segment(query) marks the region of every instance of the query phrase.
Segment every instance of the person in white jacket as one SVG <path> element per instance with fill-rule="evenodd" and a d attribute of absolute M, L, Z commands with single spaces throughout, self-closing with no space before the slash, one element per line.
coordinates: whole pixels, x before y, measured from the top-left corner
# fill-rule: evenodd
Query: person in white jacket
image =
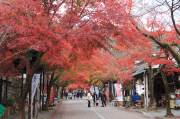
<path fill-rule="evenodd" d="M 88 107 L 92 107 L 90 105 L 91 95 L 88 91 L 87 97 L 88 103 Z"/>

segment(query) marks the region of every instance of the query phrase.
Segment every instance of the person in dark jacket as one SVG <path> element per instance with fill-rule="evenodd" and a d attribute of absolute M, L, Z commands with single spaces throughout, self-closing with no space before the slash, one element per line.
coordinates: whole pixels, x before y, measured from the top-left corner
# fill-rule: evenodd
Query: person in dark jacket
<path fill-rule="evenodd" d="M 74 100 L 76 96 L 76 92 L 74 92 Z"/>
<path fill-rule="evenodd" d="M 97 95 L 94 91 L 93 97 L 94 107 L 96 102 L 97 96 Z"/>
<path fill-rule="evenodd" d="M 99 102 L 101 105 L 102 107 L 102 94 L 100 90 L 99 92 Z M 101 104 L 100 102 L 101 100 Z"/>
<path fill-rule="evenodd" d="M 82 91 L 78 94 L 80 94 L 80 98 L 82 99 L 82 95 L 83 95 Z"/>
<path fill-rule="evenodd" d="M 104 107 L 105 106 L 106 108 L 106 95 L 105 92 L 102 96 L 102 107 Z"/>
<path fill-rule="evenodd" d="M 77 93 L 77 99 L 79 99 L 79 90 Z"/>
<path fill-rule="evenodd" d="M 67 100 L 67 98 L 68 94 L 66 90 L 65 95 Z"/>

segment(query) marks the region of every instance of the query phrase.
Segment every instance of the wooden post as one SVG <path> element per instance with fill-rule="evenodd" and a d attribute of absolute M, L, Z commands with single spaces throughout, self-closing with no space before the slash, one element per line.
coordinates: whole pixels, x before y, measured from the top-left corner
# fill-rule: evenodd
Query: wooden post
<path fill-rule="evenodd" d="M 28 119 L 31 119 L 31 87 L 30 85 L 29 94 L 29 101 L 28 106 L 29 104 L 28 111 Z"/>

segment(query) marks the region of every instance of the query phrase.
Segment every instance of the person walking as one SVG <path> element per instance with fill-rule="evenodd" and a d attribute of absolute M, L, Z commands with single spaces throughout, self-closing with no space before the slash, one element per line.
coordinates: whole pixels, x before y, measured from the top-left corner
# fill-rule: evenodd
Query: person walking
<path fill-rule="evenodd" d="M 97 95 L 94 91 L 93 98 L 94 105 L 95 107 L 97 96 Z"/>
<path fill-rule="evenodd" d="M 82 100 L 82 90 L 80 93 L 80 97 Z"/>
<path fill-rule="evenodd" d="M 76 96 L 76 92 L 74 92 L 74 100 Z"/>
<path fill-rule="evenodd" d="M 67 100 L 67 98 L 68 94 L 66 90 L 65 95 Z"/>
<path fill-rule="evenodd" d="M 88 107 L 92 107 L 90 105 L 91 95 L 88 91 L 87 97 L 88 103 Z"/>
<path fill-rule="evenodd" d="M 98 106 L 99 100 L 99 98 L 97 96 L 96 102 L 96 106 Z"/>
<path fill-rule="evenodd" d="M 104 107 L 105 106 L 106 108 L 106 94 L 104 93 L 102 97 L 102 107 Z"/>
<path fill-rule="evenodd" d="M 101 105 L 102 107 L 102 94 L 100 90 L 99 92 L 99 102 Z M 101 104 L 100 102 L 101 100 Z"/>
<path fill-rule="evenodd" d="M 79 99 L 79 90 L 77 93 L 77 99 Z"/>

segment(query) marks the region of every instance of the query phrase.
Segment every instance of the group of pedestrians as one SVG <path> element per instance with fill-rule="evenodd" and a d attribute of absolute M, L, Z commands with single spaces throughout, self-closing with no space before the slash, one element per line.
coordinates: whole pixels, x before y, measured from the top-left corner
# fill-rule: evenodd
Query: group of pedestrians
<path fill-rule="evenodd" d="M 98 104 L 100 101 L 100 99 L 102 104 L 101 107 L 106 107 L 106 94 L 101 91 L 99 93 L 99 95 L 98 95 L 94 92 L 93 96 L 92 94 L 93 100 L 93 102 L 94 106 L 98 106 Z M 87 93 L 88 107 L 92 107 L 90 106 L 91 100 L 91 96 L 90 92 Z"/>
<path fill-rule="evenodd" d="M 84 94 L 83 91 L 76 91 L 78 92 L 74 92 L 74 99 L 76 99 L 76 96 L 78 100 L 80 96 L 81 100 Z"/>
<path fill-rule="evenodd" d="M 73 93 L 69 92 L 69 94 L 66 90 L 65 95 L 66 99 L 69 98 L 67 99 L 72 99 L 73 95 L 75 100 L 77 98 L 78 100 L 80 96 L 81 100 L 84 94 L 83 91 L 78 91 Z"/>

